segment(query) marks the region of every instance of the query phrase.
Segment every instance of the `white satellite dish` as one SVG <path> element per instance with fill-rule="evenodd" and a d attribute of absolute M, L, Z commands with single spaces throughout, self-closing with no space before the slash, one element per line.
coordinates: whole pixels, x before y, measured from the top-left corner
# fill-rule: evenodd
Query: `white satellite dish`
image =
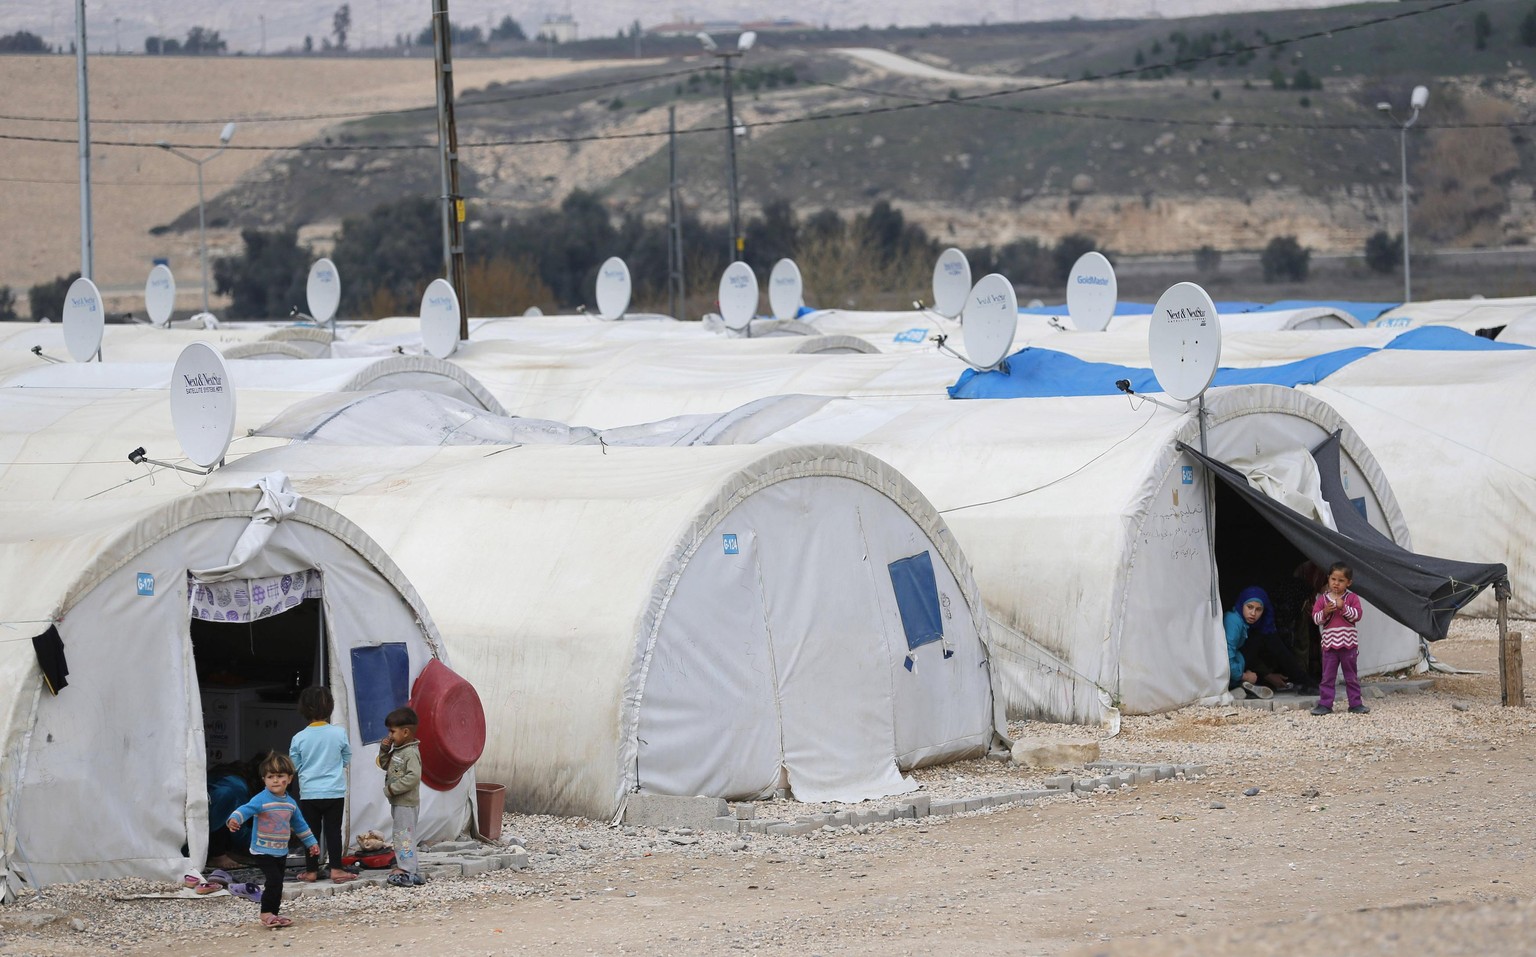
<path fill-rule="evenodd" d="M 1068 312 L 1076 329 L 1083 331 L 1104 331 L 1116 309 L 1118 294 L 1117 280 L 1111 263 L 1099 252 L 1091 251 L 1082 255 L 1073 266 L 1069 275 L 1066 297 Z"/>
<path fill-rule="evenodd" d="M 104 309 L 99 291 L 90 279 L 80 278 L 74 281 L 67 290 L 62 315 L 65 343 L 70 354 L 77 362 L 87 362 L 97 355 L 100 349 L 104 325 Z"/>
<path fill-rule="evenodd" d="M 1000 274 L 992 273 L 979 280 L 970 292 L 963 311 L 963 334 L 967 357 L 972 365 L 984 371 L 996 368 L 1012 346 L 1018 322 L 1018 310 L 1016 294 L 1011 282 Z"/>
<path fill-rule="evenodd" d="M 1149 330 L 1149 348 L 1152 368 L 1163 391 L 1173 398 L 1188 401 L 1200 397 L 1212 380 L 1219 363 L 1221 351 L 1221 335 L 1220 324 L 1214 304 L 1204 289 L 1195 283 L 1181 282 L 1169 288 L 1158 300 L 1152 314 Z"/>
<path fill-rule="evenodd" d="M 770 310 L 776 319 L 786 320 L 796 318 L 803 300 L 803 279 L 797 265 L 792 259 L 784 258 L 775 264 L 769 278 L 769 298 Z"/>
<path fill-rule="evenodd" d="M 536 306 L 530 306 L 523 314 L 524 317 L 542 317 L 544 314 L 540 308 Z"/>
<path fill-rule="evenodd" d="M 173 274 L 166 265 L 158 264 L 152 268 L 147 279 L 145 289 L 145 300 L 146 312 L 154 325 L 163 327 L 168 323 L 174 310 L 176 287 Z"/>
<path fill-rule="evenodd" d="M 446 279 L 435 279 L 427 288 L 423 296 L 420 309 L 422 343 L 425 349 L 431 355 L 440 359 L 448 359 L 458 347 L 461 315 L 457 296 L 451 284 Z"/>
<path fill-rule="evenodd" d="M 759 288 L 755 274 L 746 263 L 738 261 L 730 264 L 723 273 L 719 285 L 718 294 L 720 313 L 727 327 L 733 330 L 742 330 L 748 327 L 756 313 L 759 296 Z"/>
<path fill-rule="evenodd" d="M 966 306 L 968 297 L 972 290 L 972 277 L 970 265 L 964 253 L 957 248 L 951 247 L 942 252 L 935 265 L 932 282 L 933 310 L 943 316 L 953 318 L 960 315 Z"/>
<path fill-rule="evenodd" d="M 170 389 L 170 409 L 176 436 L 186 457 L 203 468 L 211 468 L 222 461 L 232 438 L 235 421 L 235 393 L 224 358 L 208 344 L 196 341 L 185 348 L 175 362 Z"/>
<path fill-rule="evenodd" d="M 630 272 L 624 260 L 618 257 L 610 257 L 600 267 L 596 282 L 596 297 L 599 316 L 606 320 L 616 320 L 622 318 L 629 305 L 632 293 L 632 282 Z"/>
<path fill-rule="evenodd" d="M 314 262 L 309 272 L 306 289 L 306 297 L 309 314 L 317 323 L 326 323 L 335 315 L 339 306 L 341 291 L 339 273 L 333 262 L 326 257 Z"/>

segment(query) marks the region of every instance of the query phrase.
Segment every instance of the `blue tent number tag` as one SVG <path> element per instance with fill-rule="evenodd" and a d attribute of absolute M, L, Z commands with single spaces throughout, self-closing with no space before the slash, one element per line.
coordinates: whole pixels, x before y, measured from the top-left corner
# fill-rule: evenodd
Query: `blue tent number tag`
<path fill-rule="evenodd" d="M 739 554 L 739 543 L 737 534 L 724 533 L 722 537 L 723 552 L 727 555 L 735 555 Z"/>
<path fill-rule="evenodd" d="M 149 573 L 137 573 L 136 579 L 137 583 L 137 594 L 140 596 L 153 596 L 155 592 L 155 580 L 153 574 Z"/>

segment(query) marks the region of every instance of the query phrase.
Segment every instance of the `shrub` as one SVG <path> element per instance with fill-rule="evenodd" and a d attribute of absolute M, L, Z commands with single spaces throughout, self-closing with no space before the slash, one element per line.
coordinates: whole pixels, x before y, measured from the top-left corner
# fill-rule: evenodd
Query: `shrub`
<path fill-rule="evenodd" d="M 1198 272 L 1209 275 L 1219 271 L 1221 260 L 1221 252 L 1210 245 L 1204 245 L 1195 251 L 1194 258 L 1195 266 Z"/>
<path fill-rule="evenodd" d="M 1385 230 L 1380 230 L 1368 237 L 1364 247 L 1364 255 L 1367 266 L 1371 271 L 1381 274 L 1390 274 L 1396 270 L 1402 258 L 1402 234 L 1392 237 Z"/>
<path fill-rule="evenodd" d="M 1264 281 L 1273 282 L 1284 280 L 1299 282 L 1305 281 L 1308 275 L 1310 260 L 1310 250 L 1303 248 L 1295 236 L 1284 236 L 1271 239 L 1261 257 Z"/>
<path fill-rule="evenodd" d="M 47 318 L 56 321 L 61 321 L 64 303 L 69 287 L 81 274 L 77 271 L 66 276 L 58 277 L 51 281 L 31 286 L 29 292 L 30 314 L 33 321 Z"/>

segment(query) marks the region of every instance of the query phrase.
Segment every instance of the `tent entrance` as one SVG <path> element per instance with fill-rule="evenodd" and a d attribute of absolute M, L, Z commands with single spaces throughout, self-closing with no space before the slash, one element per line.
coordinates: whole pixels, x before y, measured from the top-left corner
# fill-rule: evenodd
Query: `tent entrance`
<path fill-rule="evenodd" d="M 1274 604 L 1275 622 L 1279 636 L 1310 676 L 1286 675 L 1297 682 L 1315 676 L 1320 670 L 1319 634 L 1303 605 L 1309 605 L 1314 593 L 1306 557 L 1293 545 L 1248 501 L 1223 482 L 1213 482 L 1214 496 L 1215 546 L 1214 555 L 1223 614 L 1232 607 L 1240 591 L 1254 584 L 1265 589 Z"/>
<path fill-rule="evenodd" d="M 189 581 L 192 603 L 190 631 L 197 686 L 202 705 L 204 738 L 208 767 L 249 760 L 270 750 L 287 753 L 292 736 L 307 724 L 296 708 L 299 691 L 311 685 L 329 685 L 326 624 L 318 573 L 311 573 L 315 583 L 306 589 L 303 575 L 288 576 L 291 599 L 286 589 L 274 610 L 253 618 L 245 609 L 253 597 L 264 596 L 267 586 L 257 581 L 237 580 L 206 584 Z"/>

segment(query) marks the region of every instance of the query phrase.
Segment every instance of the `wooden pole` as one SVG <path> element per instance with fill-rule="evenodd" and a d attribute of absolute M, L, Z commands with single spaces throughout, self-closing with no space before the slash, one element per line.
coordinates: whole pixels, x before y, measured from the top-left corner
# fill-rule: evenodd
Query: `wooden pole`
<path fill-rule="evenodd" d="M 1522 633 L 1508 631 L 1508 604 L 1509 590 L 1506 583 L 1501 582 L 1494 585 L 1498 606 L 1497 617 L 1499 633 L 1501 705 L 1508 707 L 1524 707 Z"/>

